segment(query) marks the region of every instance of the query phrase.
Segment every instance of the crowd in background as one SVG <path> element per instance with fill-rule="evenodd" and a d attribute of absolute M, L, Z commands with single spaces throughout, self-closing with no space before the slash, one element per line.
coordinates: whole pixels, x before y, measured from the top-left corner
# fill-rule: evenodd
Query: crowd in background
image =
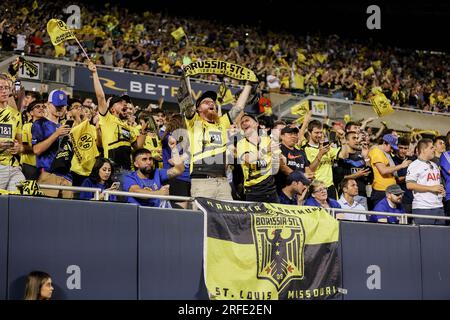
<path fill-rule="evenodd" d="M 276 92 L 290 92 L 313 93 L 361 101 L 368 101 L 372 88 L 379 87 L 394 105 L 439 112 L 448 112 L 450 103 L 450 55 L 395 48 L 367 41 L 342 38 L 336 35 L 312 35 L 296 36 L 286 33 L 275 33 L 252 26 L 241 26 L 221 24 L 217 22 L 175 17 L 156 12 L 135 12 L 105 3 L 82 3 L 81 8 L 81 29 L 75 32 L 96 64 L 167 74 L 181 75 L 181 65 L 200 60 L 215 59 L 238 63 L 255 71 L 263 88 Z M 1 3 L 2 20 L 0 26 L 2 51 L 19 51 L 54 58 L 55 52 L 46 32 L 46 22 L 52 18 L 66 20 L 69 15 L 63 13 L 62 8 L 74 3 L 60 0 L 52 2 L 36 2 L 39 6 L 33 10 L 33 1 L 19 1 L 6 0 Z M 64 59 L 75 61 L 86 61 L 75 41 L 68 41 Z M 179 42 L 170 33 L 181 26 L 186 34 Z M 216 75 L 204 75 L 207 80 L 219 80 Z M 231 82 L 235 80 L 224 79 Z"/>

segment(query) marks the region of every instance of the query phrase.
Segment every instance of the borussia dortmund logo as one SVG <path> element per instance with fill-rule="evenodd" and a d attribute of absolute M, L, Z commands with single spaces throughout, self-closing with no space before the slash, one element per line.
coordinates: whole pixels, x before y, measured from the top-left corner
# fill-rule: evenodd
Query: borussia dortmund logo
<path fill-rule="evenodd" d="M 93 145 L 93 138 L 90 134 L 86 133 L 79 138 L 78 143 L 77 143 L 79 148 L 86 151 L 90 149 Z"/>
<path fill-rule="evenodd" d="M 303 279 L 304 273 L 304 257 L 303 257 L 305 237 L 304 227 L 300 218 L 290 216 L 270 214 L 254 214 L 252 218 L 253 239 L 257 250 L 257 278 L 270 280 L 280 292 L 291 280 L 298 279 Z"/>

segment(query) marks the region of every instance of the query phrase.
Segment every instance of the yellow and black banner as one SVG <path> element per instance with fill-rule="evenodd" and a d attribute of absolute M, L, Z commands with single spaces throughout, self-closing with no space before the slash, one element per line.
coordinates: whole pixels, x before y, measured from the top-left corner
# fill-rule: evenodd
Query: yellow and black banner
<path fill-rule="evenodd" d="M 0 195 L 27 195 L 38 196 L 42 196 L 44 195 L 40 189 L 38 184 L 36 180 L 22 180 L 16 185 L 17 191 L 10 191 L 2 189 L 0 189 Z"/>
<path fill-rule="evenodd" d="M 234 202 L 219 201 L 205 198 L 197 198 L 196 203 L 205 214 L 204 260 L 205 280 L 210 299 L 245 300 L 307 300 L 336 298 L 340 293 L 341 281 L 340 259 L 338 254 L 339 240 L 339 223 L 322 208 L 262 203 Z"/>
<path fill-rule="evenodd" d="M 191 63 L 189 65 L 182 67 L 186 77 L 187 76 L 191 76 L 199 74 L 216 74 L 225 75 L 232 78 L 239 80 L 247 80 L 253 82 L 258 82 L 257 77 L 253 71 L 245 67 L 235 64 L 223 61 L 215 60 L 208 60 L 204 61 L 199 61 Z"/>
<path fill-rule="evenodd" d="M 71 161 L 71 170 L 79 174 L 85 175 L 89 175 L 96 161 L 96 157 L 100 154 L 99 153 L 96 143 L 97 140 L 96 137 L 97 134 L 95 126 L 91 125 L 87 119 L 76 126 L 72 128 L 69 134 L 73 145 L 74 156 Z"/>

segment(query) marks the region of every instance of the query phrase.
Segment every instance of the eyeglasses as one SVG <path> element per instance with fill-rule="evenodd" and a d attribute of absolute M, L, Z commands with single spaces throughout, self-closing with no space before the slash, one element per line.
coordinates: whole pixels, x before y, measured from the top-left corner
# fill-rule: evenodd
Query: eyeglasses
<path fill-rule="evenodd" d="M 10 86 L 0 86 L 0 90 L 8 91 L 12 89 L 11 88 Z"/>
<path fill-rule="evenodd" d="M 42 109 L 46 108 L 46 105 L 42 104 L 38 104 L 34 106 L 32 110 L 39 108 L 43 108 Z"/>

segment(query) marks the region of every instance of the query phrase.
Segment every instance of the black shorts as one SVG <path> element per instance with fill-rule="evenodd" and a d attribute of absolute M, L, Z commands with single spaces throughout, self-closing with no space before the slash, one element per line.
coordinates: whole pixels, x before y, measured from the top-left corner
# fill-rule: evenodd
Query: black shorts
<path fill-rule="evenodd" d="M 169 193 L 170 195 L 191 197 L 191 183 L 177 179 L 171 179 L 169 182 L 170 190 L 169 188 Z"/>

